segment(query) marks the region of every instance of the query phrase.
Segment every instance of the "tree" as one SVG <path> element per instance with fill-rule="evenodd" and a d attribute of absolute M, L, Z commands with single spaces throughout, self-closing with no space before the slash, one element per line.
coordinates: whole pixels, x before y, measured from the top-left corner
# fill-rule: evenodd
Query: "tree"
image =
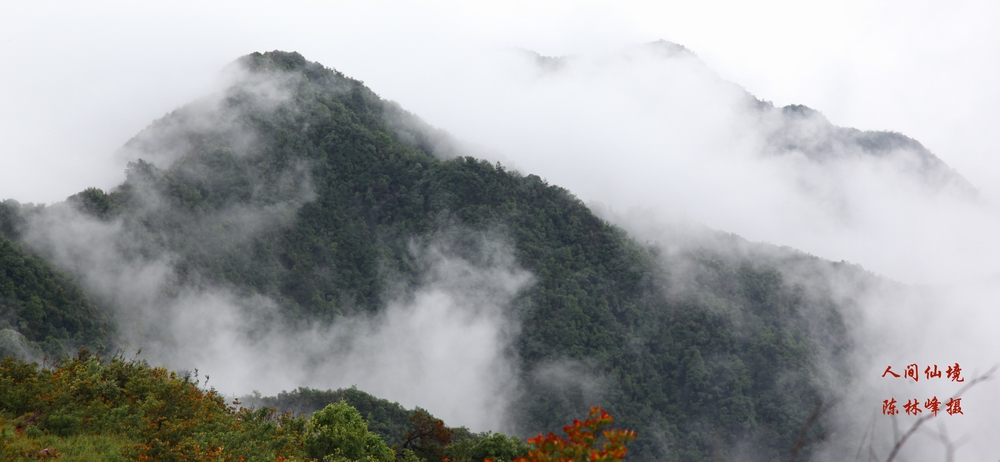
<path fill-rule="evenodd" d="M 429 461 L 440 461 L 445 459 L 444 448 L 452 443 L 453 430 L 445 426 L 443 421 L 434 417 L 426 411 L 418 408 L 410 418 L 413 427 L 404 435 L 402 449 L 411 450 L 420 458 Z"/>
<path fill-rule="evenodd" d="M 592 407 L 587 420 L 583 421 L 575 420 L 573 424 L 564 427 L 567 438 L 557 436 L 550 432 L 547 436 L 540 435 L 527 441 L 535 448 L 530 450 L 527 457 L 520 457 L 514 462 L 617 462 L 623 459 L 627 452 L 626 444 L 636 437 L 635 431 L 613 429 L 603 430 L 614 422 L 613 416 L 598 407 Z"/>
<path fill-rule="evenodd" d="M 305 445 L 308 456 L 326 461 L 349 461 L 394 462 L 395 454 L 378 435 L 369 431 L 359 411 L 342 401 L 336 404 L 331 404 L 313 414 L 308 423 Z"/>
<path fill-rule="evenodd" d="M 529 447 L 521 438 L 498 433 L 484 432 L 485 433 L 463 435 L 453 438 L 453 444 L 445 448 L 445 454 L 451 462 L 477 462 L 489 459 L 495 462 L 512 462 L 516 459 L 527 455 Z M 455 433 L 460 434 L 464 427 Z"/>

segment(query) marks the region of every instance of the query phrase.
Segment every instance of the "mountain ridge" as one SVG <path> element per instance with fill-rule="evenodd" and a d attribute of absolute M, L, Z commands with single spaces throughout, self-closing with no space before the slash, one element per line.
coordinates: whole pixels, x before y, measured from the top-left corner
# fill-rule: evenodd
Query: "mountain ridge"
<path fill-rule="evenodd" d="M 601 56 L 597 62 L 647 58 L 653 63 L 686 63 L 686 70 L 695 70 L 702 79 L 714 82 L 732 91 L 736 96 L 734 107 L 719 109 L 736 111 L 741 119 L 759 127 L 762 145 L 756 148 L 758 156 L 794 157 L 802 156 L 811 164 L 819 166 L 857 161 L 868 162 L 892 162 L 891 169 L 898 169 L 903 176 L 934 192 L 949 192 L 975 202 L 979 197 L 977 188 L 962 175 L 915 139 L 893 130 L 862 130 L 834 125 L 818 110 L 799 104 L 791 104 L 781 107 L 759 98 L 737 83 L 723 79 L 692 51 L 682 45 L 664 40 L 626 47 Z M 529 50 L 523 50 L 528 62 L 544 75 L 554 76 L 571 73 L 572 64 L 584 62 L 586 57 L 573 55 L 561 56 L 545 56 Z"/>
<path fill-rule="evenodd" d="M 207 308 L 215 287 L 227 287 L 227 309 L 249 321 L 232 332 L 237 336 L 300 333 L 302 325 L 335 325 L 353 316 L 383 314 L 393 302 L 393 291 L 414 300 L 427 282 L 426 264 L 410 249 L 443 241 L 447 258 L 468 263 L 469 271 L 496 266 L 505 252 L 513 253 L 514 266 L 534 274 L 534 284 L 490 287 L 485 300 L 498 299 L 499 319 L 513 319 L 518 328 L 509 343 L 499 342 L 500 357 L 517 364 L 516 391 L 506 409 L 518 433 L 530 434 L 555 428 L 595 403 L 603 405 L 641 435 L 632 453 L 635 460 L 702 460 L 739 453 L 755 461 L 787 456 L 801 428 L 820 436 L 825 423 L 804 427 L 810 412 L 850 375 L 842 358 L 852 346 L 842 318 L 876 278 L 855 267 L 739 241 L 743 254 L 721 245 L 689 246 L 669 255 L 635 242 L 622 230 L 601 220 L 567 190 L 488 162 L 460 156 L 452 140 L 356 81 L 294 53 L 252 53 L 238 61 L 245 72 L 229 90 L 171 112 L 129 141 L 124 149 L 133 158 L 122 186 L 107 192 L 91 187 L 58 206 L 12 211 L 28 228 L 19 241 L 74 276 L 101 303 L 112 306 L 132 336 L 166 349 L 196 340 L 161 331 L 149 319 L 173 320 L 201 312 L 184 304 L 186 295 Z M 60 233 L 66 223 L 99 229 L 100 248 L 78 235 Z M 129 271 L 102 273 L 104 264 L 117 264 L 153 279 L 136 279 Z M 836 287 L 843 281 L 860 291 L 845 295 Z M 149 291 L 121 292 L 144 280 Z M 833 361 L 833 372 L 822 372 L 820 361 Z M 322 361 L 304 348 L 305 361 Z M 458 299 L 478 290 L 462 287 Z"/>

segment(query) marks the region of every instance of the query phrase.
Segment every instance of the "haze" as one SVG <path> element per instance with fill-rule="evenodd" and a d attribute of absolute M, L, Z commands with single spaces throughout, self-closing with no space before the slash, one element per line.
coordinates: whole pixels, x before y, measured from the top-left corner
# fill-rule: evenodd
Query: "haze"
<path fill-rule="evenodd" d="M 215 88 L 220 69 L 237 57 L 253 51 L 292 50 L 363 81 L 377 93 L 474 146 L 476 153 L 549 180 L 602 207 L 608 217 L 647 240 L 664 240 L 663 228 L 695 222 L 755 240 L 791 246 L 827 259 L 852 261 L 895 280 L 927 286 L 925 300 L 872 300 L 857 336 L 880 341 L 859 359 L 859 368 L 890 364 L 962 362 L 971 377 L 996 363 L 1000 262 L 998 199 L 1000 164 L 993 153 L 1000 140 L 1000 92 L 994 82 L 1000 68 L 999 6 L 985 1 L 944 4 L 925 2 L 828 2 L 807 7 L 791 2 L 744 3 L 520 2 L 473 6 L 458 2 L 342 4 L 173 2 L 142 6 L 121 2 L 45 6 L 13 1 L 0 8 L 0 98 L 0 198 L 52 203 L 89 186 L 112 187 L 123 180 L 124 162 L 114 152 L 153 119 Z M 798 161 L 759 157 L 759 130 L 736 105 L 740 92 L 726 80 L 775 105 L 804 104 L 823 113 L 834 124 L 862 129 L 896 131 L 917 139 L 981 191 L 978 202 L 925 191 L 888 165 L 847 164 L 820 170 Z M 961 455 L 997 458 L 998 447 L 987 431 L 997 427 L 998 394 L 992 382 L 969 394 L 965 420 L 952 419 L 951 436 L 971 435 Z M 632 46 L 660 39 L 680 43 L 698 57 L 668 60 L 631 51 Z M 567 68 L 551 74 L 537 68 L 519 48 L 550 56 L 574 56 Z M 895 391 L 859 383 L 858 393 L 885 394 Z M 822 194 L 803 194 L 802 183 Z"/>

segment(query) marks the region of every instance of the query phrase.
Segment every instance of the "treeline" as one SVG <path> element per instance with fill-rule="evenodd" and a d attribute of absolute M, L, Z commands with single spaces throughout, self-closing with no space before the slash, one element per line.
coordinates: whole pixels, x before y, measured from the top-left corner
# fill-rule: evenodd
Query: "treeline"
<path fill-rule="evenodd" d="M 528 448 L 524 441 L 516 437 L 491 432 L 475 433 L 464 427 L 447 427 L 442 420 L 438 419 L 420 407 L 410 411 L 397 403 L 373 396 L 354 387 L 343 389 L 325 391 L 301 387 L 292 391 L 284 391 L 273 397 L 267 397 L 256 394 L 240 398 L 244 405 L 273 408 L 281 412 L 289 412 L 295 415 L 309 415 L 333 403 L 343 402 L 358 410 L 368 423 L 370 430 L 378 435 L 398 453 L 408 450 L 412 451 L 419 457 L 432 462 L 446 457 L 452 461 L 478 461 L 488 458 L 508 461 L 527 453 Z"/>
<path fill-rule="evenodd" d="M 0 460 L 20 460 L 38 457 L 63 457 L 70 460 L 242 461 L 325 460 L 387 462 L 481 461 L 487 458 L 509 462 L 528 453 L 528 447 L 522 440 L 500 434 L 473 434 L 464 429 L 453 429 L 423 410 L 412 411 L 393 436 L 392 446 L 369 426 L 361 412 L 343 399 L 328 402 L 310 414 L 282 413 L 271 407 L 243 407 L 238 400 L 228 403 L 216 390 L 205 389 L 198 376 L 181 374 L 117 356 L 106 361 L 82 348 L 75 358 L 65 358 L 45 367 L 9 356 L 0 361 Z M 326 398 L 349 397 L 397 412 L 403 409 L 397 404 L 377 400 L 356 390 Z M 368 417 L 385 417 L 376 412 Z"/>

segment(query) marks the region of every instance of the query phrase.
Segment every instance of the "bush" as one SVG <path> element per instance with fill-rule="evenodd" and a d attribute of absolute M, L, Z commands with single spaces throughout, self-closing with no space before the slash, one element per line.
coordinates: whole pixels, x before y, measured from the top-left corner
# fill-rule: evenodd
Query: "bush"
<path fill-rule="evenodd" d="M 366 423 L 359 412 L 342 400 L 341 403 L 331 404 L 313 414 L 309 421 L 305 438 L 305 447 L 308 456 L 326 461 L 351 461 L 394 462 L 395 454 L 378 435 L 369 431 Z"/>

